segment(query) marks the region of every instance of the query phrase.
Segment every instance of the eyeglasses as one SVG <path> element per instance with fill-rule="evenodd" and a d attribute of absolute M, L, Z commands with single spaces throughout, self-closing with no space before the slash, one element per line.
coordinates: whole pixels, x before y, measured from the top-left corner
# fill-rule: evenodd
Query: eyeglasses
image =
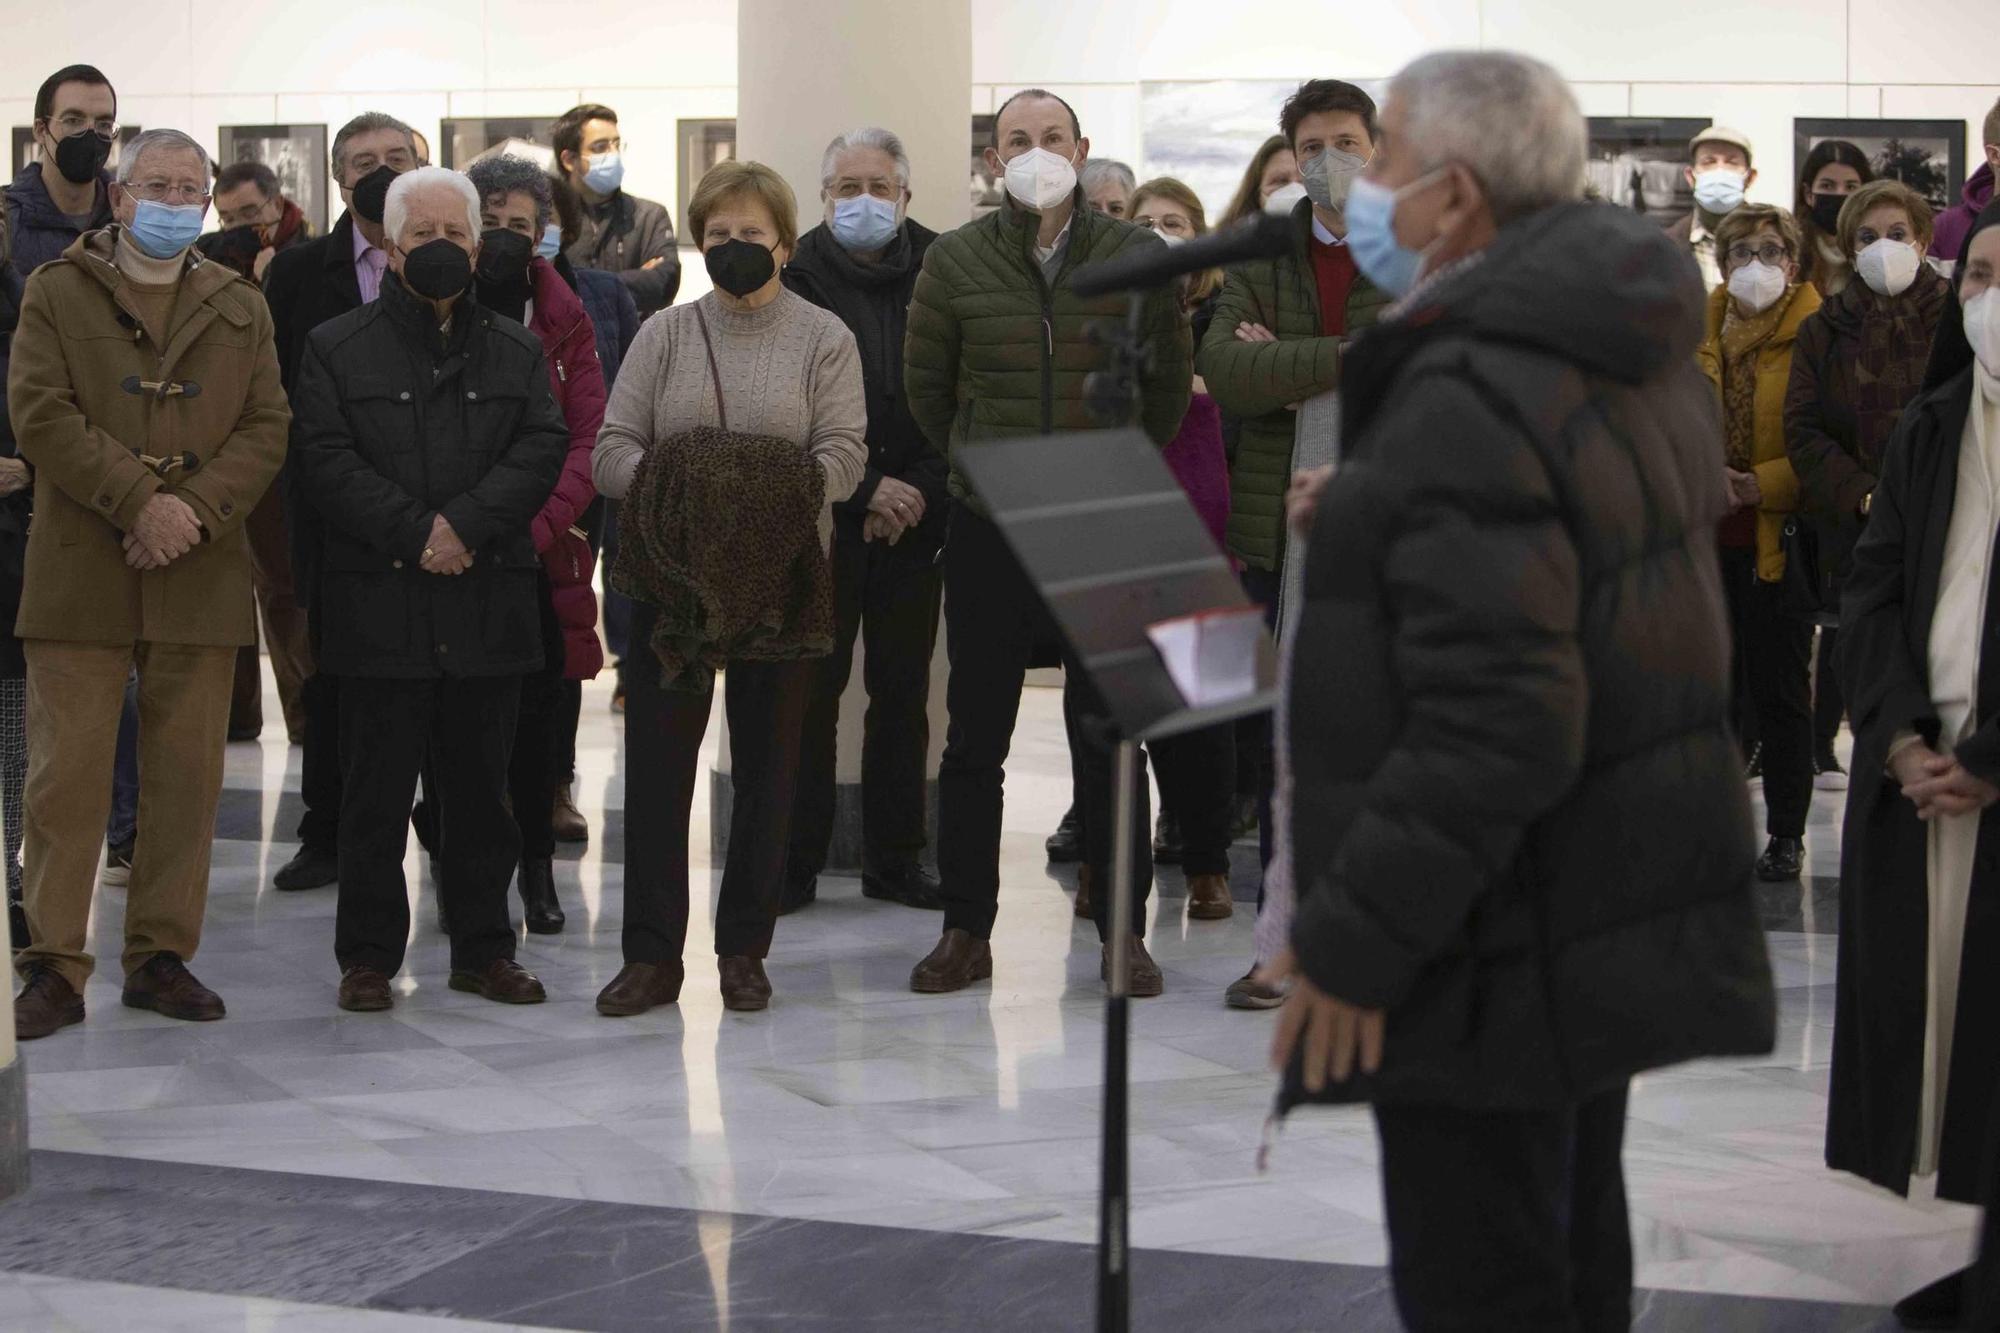
<path fill-rule="evenodd" d="M 199 185 L 175 185 L 157 181 L 139 183 L 126 182 L 123 187 L 136 199 L 149 202 L 170 202 L 187 204 L 206 203 L 210 197 L 205 186 Z"/>
<path fill-rule="evenodd" d="M 1772 267 L 1780 267 L 1792 258 L 1789 248 L 1778 242 L 1768 242 L 1759 247 L 1753 248 L 1745 242 L 1733 245 L 1727 250 L 1726 258 L 1733 265 L 1741 265 L 1756 260 Z"/>
<path fill-rule="evenodd" d="M 79 112 L 70 111 L 54 119 L 53 125 L 59 132 L 58 137 L 66 138 L 89 129 L 106 138 L 115 138 L 119 129 L 116 119 L 108 117 L 93 120 Z"/>

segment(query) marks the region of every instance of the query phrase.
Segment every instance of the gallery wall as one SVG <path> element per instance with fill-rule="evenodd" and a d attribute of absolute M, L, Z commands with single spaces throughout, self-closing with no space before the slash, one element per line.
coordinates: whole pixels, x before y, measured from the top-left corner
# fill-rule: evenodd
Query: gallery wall
<path fill-rule="evenodd" d="M 1523 49 L 1548 59 L 1573 80 L 1588 115 L 1711 118 L 1744 130 L 1760 144 L 1758 198 L 1788 203 L 1795 117 L 1948 119 L 1967 123 L 1966 161 L 1978 163 L 1977 125 L 2000 91 L 1990 43 L 1970 36 L 1991 27 L 1994 0 L 1673 0 L 1334 0 L 972 0 L 973 50 L 968 113 L 990 111 L 1010 90 L 1033 83 L 1051 87 L 1075 103 L 1096 152 L 1145 166 L 1147 107 L 1205 101 L 1245 121 L 1235 132 L 1253 140 L 1272 84 L 1318 74 L 1379 81 L 1424 49 L 1485 44 Z M 527 0 L 352 0 L 335 8 L 289 0 L 249 7 L 220 0 L 0 0 L 0 116 L 26 126 L 35 85 L 56 66 L 80 59 L 102 66 L 120 86 L 125 122 L 182 127 L 213 145 L 222 125 L 339 123 L 361 109 L 387 109 L 437 139 L 445 117 L 552 115 L 588 95 L 618 107 L 629 144 L 628 187 L 639 194 L 676 199 L 679 121 L 734 117 L 738 12 L 732 0 L 668 0 L 574 12 Z M 848 61 L 857 78 L 895 78 L 865 31 L 844 51 L 801 52 L 801 59 Z"/>

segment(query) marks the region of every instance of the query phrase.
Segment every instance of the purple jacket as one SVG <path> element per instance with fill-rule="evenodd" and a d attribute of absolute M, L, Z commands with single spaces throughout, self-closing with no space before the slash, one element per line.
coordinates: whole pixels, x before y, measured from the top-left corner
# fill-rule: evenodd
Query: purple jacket
<path fill-rule="evenodd" d="M 1942 212 L 1935 221 L 1932 253 L 1942 260 L 1956 262 L 1962 259 L 1964 248 L 1974 223 L 1980 212 L 1993 200 L 1995 193 L 1995 176 L 1991 164 L 1983 164 L 1965 183 L 1961 202 Z"/>
<path fill-rule="evenodd" d="M 1229 471 L 1222 432 L 1220 410 L 1214 399 L 1205 393 L 1195 393 L 1178 432 L 1161 454 L 1217 544 L 1222 545 L 1230 507 Z"/>

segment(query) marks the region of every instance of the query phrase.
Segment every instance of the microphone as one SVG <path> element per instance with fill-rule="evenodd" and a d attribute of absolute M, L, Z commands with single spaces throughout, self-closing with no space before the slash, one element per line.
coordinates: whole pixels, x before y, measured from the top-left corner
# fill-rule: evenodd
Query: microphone
<path fill-rule="evenodd" d="M 1296 225 L 1289 215 L 1259 214 L 1234 226 L 1176 246 L 1142 247 L 1112 259 L 1082 266 L 1071 275 L 1071 287 L 1080 296 L 1093 297 L 1117 292 L 1155 288 L 1184 275 L 1258 259 L 1276 258 L 1292 251 L 1297 243 Z"/>

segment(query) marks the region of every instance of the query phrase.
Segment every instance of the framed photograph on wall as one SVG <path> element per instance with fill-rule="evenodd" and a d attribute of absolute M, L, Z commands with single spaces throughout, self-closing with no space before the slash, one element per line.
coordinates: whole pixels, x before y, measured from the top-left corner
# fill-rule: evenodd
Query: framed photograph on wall
<path fill-rule="evenodd" d="M 1937 212 L 1959 201 L 1966 173 L 1964 120 L 1835 119 L 1798 118 L 1794 122 L 1794 161 L 1801 164 L 1814 147 L 1829 139 L 1847 140 L 1863 151 L 1873 167 L 1877 178 L 1897 179 L 1925 198 Z"/>
<path fill-rule="evenodd" d="M 328 224 L 330 170 L 327 153 L 328 133 L 326 124 L 307 124 L 221 126 L 218 132 L 217 167 L 244 162 L 258 162 L 270 168 L 277 177 L 282 193 L 299 207 L 316 234 L 324 235 Z"/>
<path fill-rule="evenodd" d="M 462 171 L 484 152 L 509 140 L 521 140 L 552 150 L 552 129 L 557 116 L 530 117 L 447 118 L 442 121 L 438 165 Z"/>
<path fill-rule="evenodd" d="M 1589 117 L 1587 184 L 1606 202 L 1640 212 L 1665 225 L 1693 211 L 1693 191 L 1686 178 L 1690 138 L 1712 125 L 1711 118 Z"/>
<path fill-rule="evenodd" d="M 1004 186 L 1000 177 L 988 171 L 984 156 L 985 149 L 992 145 L 997 117 L 991 114 L 975 114 L 971 117 L 970 196 L 973 219 L 979 218 L 999 208 L 1004 200 Z"/>
<path fill-rule="evenodd" d="M 679 245 L 693 245 L 696 239 L 689 234 L 687 207 L 696 186 L 711 167 L 736 157 L 736 121 L 732 119 L 682 119 L 677 122 L 677 236 Z"/>
<path fill-rule="evenodd" d="M 32 127 L 14 126 L 12 132 L 12 168 L 8 174 L 8 180 L 39 160 L 39 153 L 35 141 Z M 136 125 L 120 125 L 117 140 L 107 164 L 107 170 L 114 170 L 123 147 L 142 132 L 143 127 Z"/>

